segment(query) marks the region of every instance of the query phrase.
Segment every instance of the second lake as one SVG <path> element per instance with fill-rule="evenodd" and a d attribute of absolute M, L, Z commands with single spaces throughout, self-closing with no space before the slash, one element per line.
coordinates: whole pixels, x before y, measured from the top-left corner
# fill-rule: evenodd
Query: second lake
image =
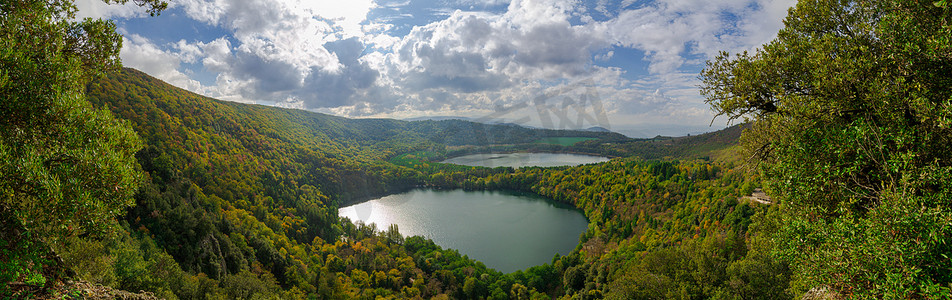
<path fill-rule="evenodd" d="M 443 161 L 440 163 L 447 163 L 471 166 L 492 167 L 511 167 L 516 168 L 534 166 L 543 167 L 566 166 L 572 166 L 584 164 L 604 162 L 610 160 L 605 157 L 575 154 L 557 153 L 490 153 L 486 154 L 474 154 L 451 158 Z"/>

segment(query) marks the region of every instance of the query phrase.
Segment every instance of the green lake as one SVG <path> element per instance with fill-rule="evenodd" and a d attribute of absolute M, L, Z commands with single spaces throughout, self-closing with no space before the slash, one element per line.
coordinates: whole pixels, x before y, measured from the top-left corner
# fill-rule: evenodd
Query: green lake
<path fill-rule="evenodd" d="M 588 222 L 580 211 L 569 206 L 530 194 L 501 191 L 477 191 L 416 189 L 408 192 L 388 196 L 340 208 L 339 215 L 355 221 L 359 220 L 365 223 L 375 223 L 379 229 L 385 229 L 396 223 L 404 236 L 420 235 L 429 238 L 442 247 L 456 249 L 462 254 L 483 262 L 486 266 L 504 272 L 511 272 L 550 262 L 555 254 L 566 255 L 576 247 L 580 236 L 587 228 Z"/>
<path fill-rule="evenodd" d="M 489 153 L 487 154 L 474 154 L 451 158 L 443 161 L 440 163 L 447 163 L 471 166 L 494 167 L 511 167 L 516 168 L 534 166 L 544 167 L 565 166 L 574 166 L 584 164 L 596 163 L 608 161 L 609 159 L 605 157 L 575 154 L 557 153 Z"/>

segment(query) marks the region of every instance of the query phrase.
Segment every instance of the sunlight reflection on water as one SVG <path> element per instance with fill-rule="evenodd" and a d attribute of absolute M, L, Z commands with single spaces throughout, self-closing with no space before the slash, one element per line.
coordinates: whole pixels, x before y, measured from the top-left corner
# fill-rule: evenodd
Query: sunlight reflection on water
<path fill-rule="evenodd" d="M 383 230 L 396 223 L 404 236 L 421 235 L 431 239 L 442 247 L 456 249 L 472 258 L 482 261 L 488 266 L 504 272 L 510 272 L 549 262 L 554 254 L 567 255 L 578 243 L 579 235 L 587 229 L 587 221 L 578 210 L 532 195 L 496 191 L 430 190 L 415 190 L 405 193 L 392 195 L 345 207 L 339 210 L 339 215 L 355 221 L 360 220 L 366 223 L 375 223 L 379 229 Z"/>

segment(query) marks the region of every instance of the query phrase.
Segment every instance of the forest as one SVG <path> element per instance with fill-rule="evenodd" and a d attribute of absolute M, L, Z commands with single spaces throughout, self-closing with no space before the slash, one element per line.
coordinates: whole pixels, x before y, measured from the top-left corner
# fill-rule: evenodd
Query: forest
<path fill-rule="evenodd" d="M 652 163 L 634 157 L 594 169 L 584 167 L 545 169 L 478 168 L 434 163 L 446 156 L 446 144 L 433 142 L 446 131 L 460 131 L 458 121 L 403 122 L 386 120 L 350 120 L 312 113 L 230 103 L 200 97 L 168 86 L 137 71 L 129 69 L 89 85 L 86 92 L 92 105 L 102 105 L 133 123 L 147 145 L 136 154 L 145 178 L 135 197 L 136 203 L 120 222 L 129 235 L 118 239 L 156 253 L 133 255 L 143 271 L 128 273 L 136 281 L 165 255 L 172 272 L 135 284 L 123 284 L 122 272 L 94 261 L 116 261 L 115 253 L 123 244 L 89 246 L 102 241 L 66 241 L 77 249 L 102 249 L 103 253 L 84 253 L 84 261 L 64 260 L 81 265 L 78 270 L 94 270 L 121 289 L 165 292 L 162 297 L 196 298 L 219 293 L 229 298 L 237 296 L 227 282 L 240 275 L 259 291 L 270 291 L 283 298 L 311 295 L 332 298 L 391 296 L 404 297 L 446 295 L 453 298 L 510 298 L 514 286 L 527 296 L 548 298 L 561 295 L 609 293 L 608 286 L 632 286 L 605 273 L 598 283 L 598 272 L 624 273 L 614 263 L 598 263 L 607 253 L 623 256 L 710 236 L 712 241 L 725 239 L 729 230 L 732 244 L 746 233 L 750 216 L 761 207 L 736 200 L 754 187 L 740 171 L 727 178 L 724 173 L 729 166 L 701 160 L 696 161 Z M 500 274 L 452 250 L 445 250 L 420 237 L 403 237 L 395 230 L 336 220 L 338 203 L 418 186 L 445 188 L 527 190 L 580 208 L 593 223 L 580 248 L 595 247 L 600 253 L 592 257 L 582 252 L 560 258 L 549 265 L 511 274 Z M 573 287 L 558 283 L 572 267 L 574 276 L 587 276 L 604 289 L 585 288 L 583 277 Z M 742 237 L 733 254 L 724 253 L 722 268 L 746 255 Z M 724 273 L 717 289 L 725 294 L 730 276 Z M 705 251 L 724 251 L 722 242 L 710 242 Z M 533 141 L 548 132 L 529 132 L 522 141 Z M 322 140 L 319 136 L 338 130 L 346 132 Z M 711 192 L 718 179 L 725 181 L 725 187 Z M 611 251 L 621 243 L 632 243 L 632 247 Z M 373 135 L 378 128 L 388 128 L 391 133 Z M 491 130 L 508 131 L 514 128 L 500 126 Z M 483 135 L 508 135 L 487 130 Z M 148 135 L 149 131 L 178 133 Z M 730 224 L 719 224 L 729 215 Z M 692 212 L 701 209 L 710 215 Z M 184 290 L 182 285 L 200 290 Z"/>
<path fill-rule="evenodd" d="M 701 73 L 701 91 L 717 114 L 741 124 L 698 136 L 631 139 L 612 132 L 552 130 L 454 120 L 406 121 L 387 119 L 351 119 L 306 111 L 222 101 L 194 94 L 118 64 L 118 33 L 109 21 L 56 18 L 73 13 L 70 2 L 24 1 L 0 5 L 0 66 L 0 298 L 90 298 L 69 284 L 80 281 L 166 299 L 676 299 L 781 299 L 811 295 L 832 298 L 948 298 L 952 293 L 952 231 L 950 143 L 952 139 L 952 26 L 947 2 L 885 1 L 801 1 L 789 14 L 778 38 L 752 53 L 721 54 Z M 402 235 L 397 227 L 382 228 L 337 217 L 341 205 L 417 187 L 476 190 L 511 190 L 532 193 L 578 208 L 590 222 L 574 251 L 544 264 L 506 275 L 451 249 L 444 249 L 425 237 Z M 483 168 L 438 163 L 445 158 L 470 153 L 515 151 L 588 153 L 613 157 L 609 162 L 572 167 Z M 166 7 L 164 1 L 135 1 L 157 14 Z M 745 196 L 762 187 L 771 198 L 764 203 Z"/>

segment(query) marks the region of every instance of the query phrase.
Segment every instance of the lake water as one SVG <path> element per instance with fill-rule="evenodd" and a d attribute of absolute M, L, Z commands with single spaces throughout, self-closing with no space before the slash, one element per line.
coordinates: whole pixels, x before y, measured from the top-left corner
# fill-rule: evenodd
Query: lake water
<path fill-rule="evenodd" d="M 543 167 L 566 166 L 572 166 L 584 164 L 604 162 L 610 160 L 605 157 L 575 154 L 553 153 L 491 153 L 487 154 L 475 154 L 457 157 L 442 161 L 442 163 L 447 163 L 471 166 L 494 167 L 511 167 L 516 168 L 534 166 Z"/>
<path fill-rule="evenodd" d="M 588 222 L 579 210 L 534 195 L 500 191 L 478 191 L 417 189 L 404 193 L 396 194 L 345 207 L 339 209 L 339 215 L 355 221 L 360 220 L 366 223 L 375 223 L 379 229 L 385 229 L 396 223 L 404 236 L 420 235 L 429 238 L 442 247 L 456 249 L 462 254 L 483 262 L 486 266 L 507 273 L 550 262 L 555 254 L 566 255 L 576 247 L 580 236 L 587 228 Z"/>

